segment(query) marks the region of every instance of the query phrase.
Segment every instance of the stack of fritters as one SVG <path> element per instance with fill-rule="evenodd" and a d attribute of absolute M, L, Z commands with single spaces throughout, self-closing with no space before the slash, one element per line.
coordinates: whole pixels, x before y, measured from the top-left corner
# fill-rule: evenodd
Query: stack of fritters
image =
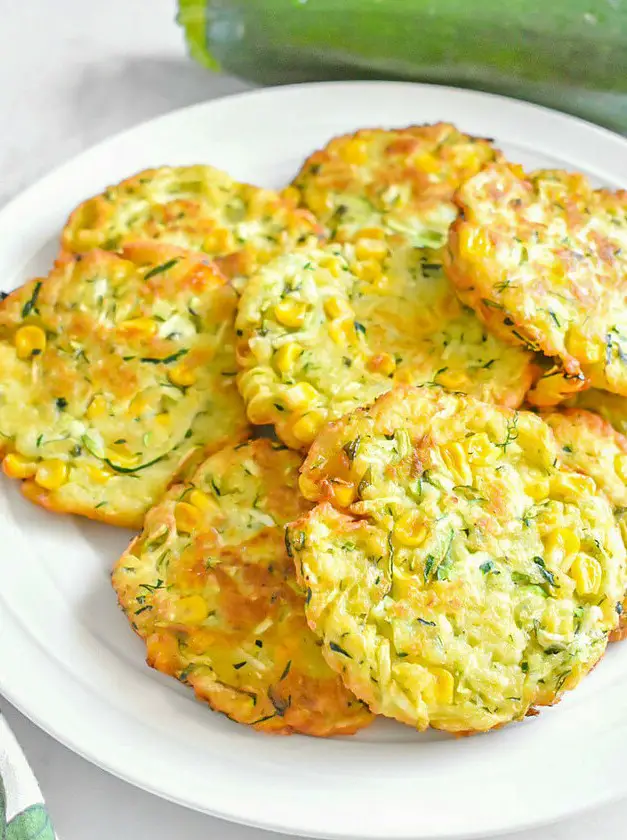
<path fill-rule="evenodd" d="M 234 720 L 265 731 L 326 736 L 356 732 L 380 713 L 420 729 L 430 726 L 457 733 L 479 732 L 517 720 L 574 688 L 602 657 L 609 639 L 621 638 L 627 571 L 624 534 L 627 538 L 627 196 L 591 188 L 584 176 L 559 172 L 524 173 L 486 140 L 469 137 L 447 123 L 398 129 L 368 129 L 335 139 L 308 159 L 282 194 L 240 183 L 207 165 L 147 170 L 85 201 L 72 214 L 62 234 L 59 259 L 49 276 L 32 281 L 0 302 L 0 446 L 5 474 L 21 480 L 26 497 L 44 506 L 142 530 L 113 568 L 113 585 L 132 627 L 146 642 L 149 664 L 193 687 L 197 696 Z"/>

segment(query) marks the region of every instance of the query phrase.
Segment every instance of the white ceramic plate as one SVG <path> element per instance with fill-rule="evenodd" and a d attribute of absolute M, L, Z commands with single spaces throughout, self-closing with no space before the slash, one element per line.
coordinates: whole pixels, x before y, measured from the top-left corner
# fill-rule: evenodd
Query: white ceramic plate
<path fill-rule="evenodd" d="M 188 691 L 144 666 L 144 646 L 127 627 L 109 584 L 109 570 L 130 534 L 75 518 L 50 515 L 24 501 L 12 482 L 0 481 L 0 690 L 33 721 L 83 756 L 132 783 L 181 804 L 225 818 L 270 829 L 311 836 L 395 839 L 480 837 L 548 822 L 627 794 L 623 757 L 627 748 L 627 645 L 617 645 L 578 691 L 539 717 L 488 735 L 456 740 L 433 732 L 421 736 L 389 721 L 378 722 L 370 730 L 350 739 L 272 738 L 232 723 L 195 702 Z M 447 119 L 470 133 L 493 137 L 511 158 L 531 166 L 565 167 L 585 171 L 601 184 L 627 187 L 627 142 L 616 135 L 564 115 L 500 97 L 435 86 L 362 82 L 300 86 L 245 94 L 189 108 L 139 126 L 81 155 L 29 189 L 0 213 L 0 288 L 7 290 L 49 267 L 60 227 L 71 209 L 82 199 L 144 167 L 199 162 L 212 163 L 238 177 L 272 187 L 287 183 L 307 154 L 338 133 L 372 125 L 393 126 Z"/>

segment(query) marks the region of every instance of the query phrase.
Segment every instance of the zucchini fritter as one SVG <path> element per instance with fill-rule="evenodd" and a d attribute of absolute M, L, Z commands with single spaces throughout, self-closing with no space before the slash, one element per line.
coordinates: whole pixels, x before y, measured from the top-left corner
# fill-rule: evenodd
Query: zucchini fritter
<path fill-rule="evenodd" d="M 301 470 L 300 488 L 306 497 L 321 504 L 287 529 L 300 583 L 307 589 L 306 615 L 311 627 L 320 636 L 327 661 L 342 675 L 346 685 L 373 710 L 422 729 L 429 725 L 454 732 L 483 731 L 521 718 L 536 706 L 554 704 L 565 690 L 574 688 L 604 653 L 609 633 L 617 626 L 616 604 L 623 599 L 626 580 L 625 549 L 608 503 L 590 479 L 561 467 L 558 448 L 549 427 L 536 415 L 493 406 L 436 389 L 397 388 L 321 431 Z"/>
<path fill-rule="evenodd" d="M 434 125 L 412 126 L 401 129 L 363 129 L 354 134 L 337 137 L 307 159 L 293 183 L 300 190 L 305 206 L 313 212 L 337 241 L 351 240 L 363 229 L 374 228 L 397 240 L 421 247 L 438 247 L 444 244 L 448 227 L 457 215 L 452 196 L 461 183 L 501 156 L 488 141 L 463 134 L 450 124 L 439 123 Z"/>
<path fill-rule="evenodd" d="M 80 204 L 71 215 L 62 235 L 62 247 L 68 252 L 81 253 L 93 248 L 117 250 L 130 241 L 145 239 L 158 241 L 205 253 L 216 260 L 224 274 L 241 284 L 253 270 L 277 254 L 289 249 L 311 237 L 319 238 L 321 230 L 313 216 L 276 192 L 235 181 L 228 174 L 209 166 L 195 165 L 144 170 Z"/>
<path fill-rule="evenodd" d="M 370 723 L 372 717 L 366 707 L 345 689 L 339 677 L 328 666 L 304 616 L 304 595 L 296 584 L 292 560 L 287 555 L 283 526 L 311 507 L 298 493 L 299 456 L 270 441 L 261 439 L 216 453 L 199 468 L 190 483 L 172 488 L 161 502 L 147 514 L 143 533 L 131 544 L 114 569 L 113 582 L 121 605 L 136 632 L 146 641 L 149 665 L 192 686 L 198 697 L 236 721 L 275 733 L 299 732 L 314 735 L 350 734 Z"/>
<path fill-rule="evenodd" d="M 451 228 L 446 268 L 460 295 L 498 335 L 544 353 L 552 362 L 529 396 L 529 401 L 540 406 L 552 405 L 591 385 L 627 396 L 627 193 L 592 189 L 585 176 L 557 171 L 540 171 L 527 175 L 518 167 L 503 164 L 490 166 L 461 186 L 456 199 L 462 214 Z"/>
<path fill-rule="evenodd" d="M 390 248 L 383 241 L 362 239 L 359 243 L 301 250 L 274 260 L 251 279 L 241 298 L 236 326 L 238 331 L 238 360 L 243 369 L 237 380 L 252 423 L 275 424 L 278 435 L 292 448 L 307 448 L 325 419 L 334 419 L 400 383 L 442 385 L 452 390 L 468 392 L 487 401 L 518 407 L 532 382 L 533 354 L 492 336 L 470 310 L 460 304 L 434 251 L 403 247 Z"/>
<path fill-rule="evenodd" d="M 552 429 L 561 450 L 561 458 L 567 466 L 593 478 L 598 488 L 605 494 L 613 508 L 616 520 L 619 525 L 624 541 L 627 545 L 627 438 L 599 416 L 588 411 L 575 409 L 568 409 L 543 415 L 545 420 Z M 625 610 L 627 603 L 616 606 L 620 616 L 620 627 L 612 633 L 611 640 L 618 640 L 627 637 L 627 626 Z"/>
<path fill-rule="evenodd" d="M 31 281 L 0 302 L 0 455 L 6 475 L 23 480 L 22 489 L 27 498 L 51 510 L 80 514 L 114 524 L 140 528 L 145 511 L 157 501 L 171 481 L 191 462 L 247 434 L 245 410 L 235 384 L 235 355 L 233 325 L 237 296 L 221 273 L 207 261 L 174 247 L 155 244 L 128 246 L 120 257 L 100 250 L 60 261 L 48 277 Z"/>

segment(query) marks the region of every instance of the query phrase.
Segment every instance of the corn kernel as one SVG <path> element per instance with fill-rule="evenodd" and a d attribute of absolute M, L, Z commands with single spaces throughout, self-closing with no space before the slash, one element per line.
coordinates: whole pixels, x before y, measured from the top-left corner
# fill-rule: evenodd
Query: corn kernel
<path fill-rule="evenodd" d="M 355 254 L 358 260 L 374 260 L 380 262 L 387 256 L 388 250 L 387 245 L 382 240 L 372 240 L 360 239 L 355 246 Z"/>
<path fill-rule="evenodd" d="M 137 465 L 140 460 L 140 456 L 133 452 L 124 444 L 113 444 L 104 451 L 107 459 L 123 468 L 131 468 Z"/>
<path fill-rule="evenodd" d="M 581 362 L 592 363 L 598 362 L 601 358 L 602 354 L 602 347 L 600 343 L 596 343 L 587 338 L 579 333 L 569 332 L 566 338 L 566 346 L 569 352 Z"/>
<path fill-rule="evenodd" d="M 458 483 L 464 485 L 471 485 L 473 480 L 471 471 L 466 458 L 466 454 L 462 445 L 458 442 L 452 442 L 442 447 L 441 454 L 444 463 Z"/>
<path fill-rule="evenodd" d="M 319 263 L 320 267 L 327 270 L 332 276 L 337 278 L 340 277 L 344 268 L 344 263 L 339 257 L 332 255 L 327 255 L 320 258 Z"/>
<path fill-rule="evenodd" d="M 550 484 L 550 489 L 551 495 L 560 496 L 567 498 L 578 498 L 584 495 L 592 494 L 596 492 L 596 486 L 594 482 L 590 477 L 573 473 L 559 473 L 551 477 Z"/>
<path fill-rule="evenodd" d="M 334 343 L 342 347 L 354 341 L 356 337 L 354 322 L 351 318 L 338 318 L 328 323 L 328 331 L 330 336 Z"/>
<path fill-rule="evenodd" d="M 438 704 L 451 704 L 454 698 L 455 684 L 453 675 L 447 669 L 434 667 L 430 669 L 433 679 L 433 697 Z"/>
<path fill-rule="evenodd" d="M 289 203 L 296 206 L 300 203 L 301 198 L 300 191 L 296 187 L 292 186 L 288 186 L 281 191 L 282 197 Z"/>
<path fill-rule="evenodd" d="M 340 146 L 339 151 L 340 156 L 345 163 L 356 165 L 362 165 L 368 162 L 368 154 L 366 142 L 359 138 L 353 138 Z"/>
<path fill-rule="evenodd" d="M 518 178 L 522 180 L 526 180 L 526 175 L 523 167 L 519 164 L 513 163 L 509 163 L 508 167 L 513 174 Z"/>
<path fill-rule="evenodd" d="M 627 484 L 627 455 L 623 454 L 620 454 L 615 457 L 614 464 L 615 470 L 617 475 L 621 481 Z"/>
<path fill-rule="evenodd" d="M 106 399 L 102 395 L 98 394 L 91 401 L 87 409 L 87 417 L 91 420 L 97 419 L 107 413 L 108 407 Z"/>
<path fill-rule="evenodd" d="M 280 373 L 287 374 L 292 370 L 297 360 L 303 352 L 303 348 L 298 343 L 294 343 L 285 344 L 277 350 L 274 356 L 274 360 L 277 368 Z"/>
<path fill-rule="evenodd" d="M 569 573 L 575 583 L 575 587 L 578 594 L 583 596 L 588 595 L 595 594 L 598 590 L 600 586 L 602 577 L 602 568 L 599 562 L 594 558 L 589 555 L 581 553 L 575 559 L 570 568 Z"/>
<path fill-rule="evenodd" d="M 283 398 L 286 404 L 290 409 L 294 410 L 312 407 L 318 401 L 320 396 L 318 391 L 307 382 L 300 382 L 286 389 Z"/>
<path fill-rule="evenodd" d="M 146 317 L 139 317 L 121 322 L 118 326 L 119 331 L 130 337 L 151 337 L 155 335 L 157 331 L 157 324 L 153 319 Z"/>
<path fill-rule="evenodd" d="M 336 504 L 341 508 L 345 508 L 351 505 L 355 499 L 356 495 L 356 491 L 353 484 L 335 482 L 332 487 L 333 499 Z"/>
<path fill-rule="evenodd" d="M 300 443 L 309 444 L 313 441 L 322 425 L 325 421 L 325 416 L 320 412 L 311 412 L 298 418 L 294 423 L 291 430 L 293 435 Z"/>
<path fill-rule="evenodd" d="M 548 497 L 550 489 L 550 483 L 548 477 L 542 476 L 530 480 L 528 484 L 525 487 L 525 492 L 536 502 L 542 501 Z"/>
<path fill-rule="evenodd" d="M 194 488 L 187 497 L 189 504 L 193 506 L 204 513 L 216 511 L 219 508 L 215 501 L 202 491 Z"/>
<path fill-rule="evenodd" d="M 437 378 L 437 384 L 451 390 L 459 390 L 468 385 L 468 377 L 464 372 L 456 370 L 448 370 L 439 374 Z"/>
<path fill-rule="evenodd" d="M 461 255 L 464 259 L 472 260 L 489 258 L 492 253 L 493 247 L 487 231 L 481 228 L 474 230 L 468 226 L 463 226 L 459 232 L 458 248 Z"/>
<path fill-rule="evenodd" d="M 381 280 L 383 273 L 382 265 L 379 261 L 368 259 L 370 260 L 364 260 L 355 264 L 354 269 L 360 278 L 361 279 L 367 282 L 375 282 Z"/>
<path fill-rule="evenodd" d="M 580 548 L 580 540 L 576 533 L 571 529 L 567 528 L 557 528 L 548 535 L 545 545 L 545 550 L 548 556 L 554 559 L 555 563 L 560 564 L 564 560 L 576 555 Z"/>
<path fill-rule="evenodd" d="M 374 372 L 379 373 L 385 376 L 389 376 L 393 374 L 396 369 L 396 361 L 394 357 L 388 353 L 381 353 L 370 358 L 367 365 L 368 369 Z"/>
<path fill-rule="evenodd" d="M 411 547 L 416 547 L 421 545 L 426 540 L 428 533 L 428 529 L 417 513 L 411 511 L 402 514 L 396 522 L 394 528 L 394 538 L 399 544 Z"/>
<path fill-rule="evenodd" d="M 182 364 L 175 367 L 168 372 L 168 377 L 170 381 L 173 384 L 180 387 L 191 387 L 196 381 L 196 374 L 194 370 L 186 365 Z"/>
<path fill-rule="evenodd" d="M 154 418 L 154 422 L 163 429 L 166 429 L 170 427 L 172 423 L 172 418 L 170 414 L 166 412 L 161 412 Z"/>
<path fill-rule="evenodd" d="M 285 326 L 292 328 L 298 328 L 304 324 L 307 308 L 307 304 L 301 301 L 289 299 L 280 302 L 274 308 L 274 313 L 277 321 Z"/>
<path fill-rule="evenodd" d="M 50 459 L 39 464 L 35 475 L 35 481 L 41 487 L 48 490 L 55 490 L 61 487 L 67 481 L 68 473 L 67 464 L 59 459 Z"/>
<path fill-rule="evenodd" d="M 424 151 L 422 154 L 412 157 L 411 161 L 414 166 L 426 173 L 431 174 L 441 171 L 442 167 L 442 164 L 434 155 Z"/>
<path fill-rule="evenodd" d="M 176 603 L 174 620 L 183 624 L 199 624 L 206 620 L 208 616 L 208 606 L 202 596 L 198 595 L 192 595 L 179 599 Z"/>
<path fill-rule="evenodd" d="M 331 296 L 324 301 L 324 311 L 328 318 L 334 319 L 348 314 L 352 314 L 351 308 L 347 301 L 336 296 Z"/>
<path fill-rule="evenodd" d="M 31 462 L 19 454 L 13 453 L 9 453 L 5 457 L 2 463 L 3 469 L 6 475 L 12 478 L 16 478 L 23 479 L 32 477 L 35 473 L 37 469 L 36 463 Z"/>
<path fill-rule="evenodd" d="M 573 615 L 572 612 L 558 611 L 551 604 L 551 608 L 547 610 L 543 616 L 542 625 L 546 632 L 551 634 L 568 636 L 572 634 L 574 627 Z"/>
<path fill-rule="evenodd" d="M 493 463 L 499 458 L 500 452 L 490 441 L 489 437 L 484 433 L 478 433 L 469 438 L 466 443 L 468 458 L 471 463 L 481 465 L 485 465 Z"/>
<path fill-rule="evenodd" d="M 46 346 L 46 336 L 44 331 L 39 327 L 32 325 L 22 327 L 18 330 L 15 336 L 15 345 L 18 358 L 25 360 L 30 358 L 34 355 L 38 355 L 42 353 Z"/>
<path fill-rule="evenodd" d="M 200 523 L 202 517 L 199 508 L 186 502 L 178 502 L 175 507 L 175 519 L 178 532 L 190 534 Z"/>
<path fill-rule="evenodd" d="M 234 250 L 234 238 L 231 232 L 223 228 L 218 228 L 210 233 L 203 241 L 203 249 L 206 253 L 220 255 Z"/>
<path fill-rule="evenodd" d="M 299 482 L 299 489 L 304 498 L 310 501 L 317 501 L 319 498 L 319 489 L 318 484 L 310 479 L 308 475 L 303 473 L 299 477 L 298 484 Z"/>
<path fill-rule="evenodd" d="M 89 476 L 90 480 L 91 481 L 97 484 L 105 484 L 112 477 L 112 473 L 110 471 L 92 464 L 86 463 L 84 467 Z"/>
<path fill-rule="evenodd" d="M 353 237 L 356 242 L 362 239 L 381 240 L 386 238 L 386 233 L 384 229 L 380 227 L 365 227 L 358 230 Z"/>

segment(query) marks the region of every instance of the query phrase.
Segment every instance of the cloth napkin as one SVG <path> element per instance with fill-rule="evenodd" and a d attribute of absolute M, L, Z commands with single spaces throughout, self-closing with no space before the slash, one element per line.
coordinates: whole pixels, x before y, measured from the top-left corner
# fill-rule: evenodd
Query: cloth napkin
<path fill-rule="evenodd" d="M 30 767 L 22 751 L 4 718 L 0 714 L 0 840 L 58 840 L 53 828 L 38 785 Z"/>

